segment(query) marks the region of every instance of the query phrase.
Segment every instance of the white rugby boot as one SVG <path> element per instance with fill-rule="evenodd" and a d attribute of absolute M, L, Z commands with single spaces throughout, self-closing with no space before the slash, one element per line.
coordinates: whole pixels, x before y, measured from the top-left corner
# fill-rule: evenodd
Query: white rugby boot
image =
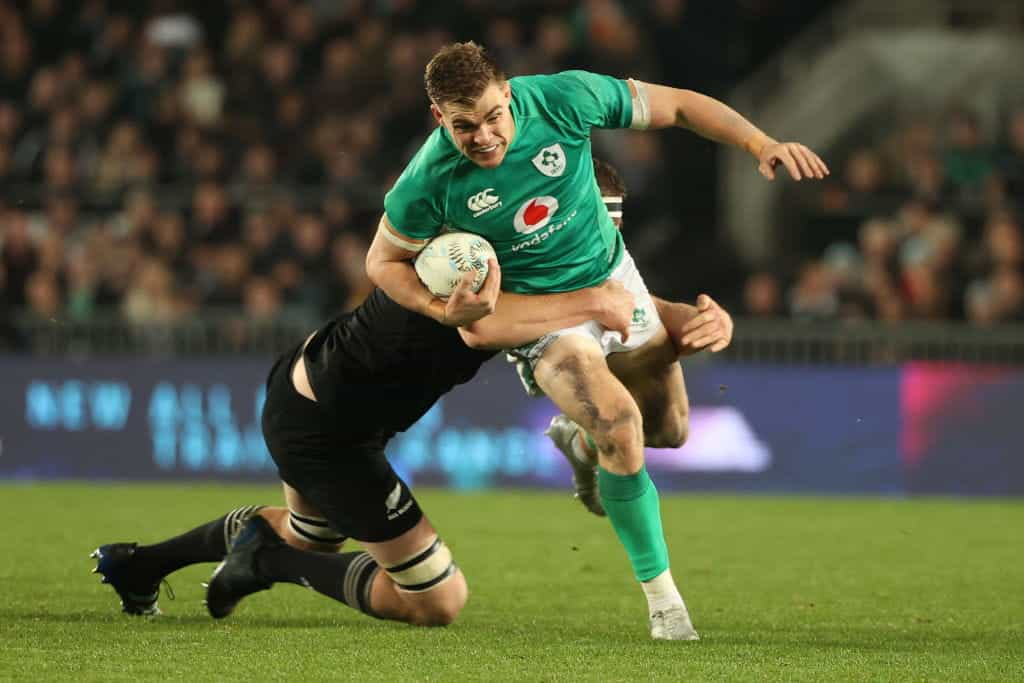
<path fill-rule="evenodd" d="M 686 606 L 680 605 L 678 606 L 656 611 L 650 615 L 650 631 L 652 639 L 659 640 L 686 641 L 696 641 L 700 639 L 692 624 Z"/>
<path fill-rule="evenodd" d="M 600 499 L 597 476 L 597 466 L 596 462 L 580 458 L 574 451 L 573 442 L 580 430 L 579 426 L 564 415 L 557 415 L 552 420 L 545 433 L 567 460 L 573 469 L 573 481 L 576 498 L 581 501 L 588 511 L 599 516 L 605 516 L 606 514 Z"/>

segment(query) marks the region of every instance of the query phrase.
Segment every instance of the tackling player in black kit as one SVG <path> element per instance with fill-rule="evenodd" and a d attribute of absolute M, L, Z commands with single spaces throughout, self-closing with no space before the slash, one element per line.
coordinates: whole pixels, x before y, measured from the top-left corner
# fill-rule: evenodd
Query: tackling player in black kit
<path fill-rule="evenodd" d="M 115 543 L 101 546 L 92 554 L 98 561 L 95 571 L 118 592 L 124 613 L 156 615 L 159 584 L 169 573 L 198 562 L 220 562 L 207 589 L 207 608 L 215 618 L 227 616 L 242 597 L 282 581 L 306 586 L 372 616 L 421 625 L 445 625 L 453 621 L 469 597 L 464 576 L 404 482 L 394 473 L 383 452 L 390 437 L 414 424 L 444 393 L 472 378 L 495 351 L 468 348 L 456 329 L 405 309 L 377 289 L 355 311 L 335 318 L 277 360 L 269 373 L 263 419 L 264 437 L 282 478 L 287 507 L 246 506 L 160 544 Z M 449 319 L 478 318 L 474 333 L 496 349 L 517 346 L 564 327 L 594 318 L 610 329 L 628 332 L 633 306 L 632 296 L 616 283 L 569 293 L 534 296 L 499 294 L 500 270 L 495 262 L 479 295 L 468 290 L 469 277 L 448 300 Z M 676 337 L 682 355 L 731 339 L 731 319 L 713 302 L 707 301 L 700 311 L 692 306 L 658 301 L 659 314 Z M 613 172 L 604 167 L 597 175 L 605 194 L 622 195 Z M 359 540 L 364 552 L 336 552 L 348 537 Z M 699 340 L 699 347 L 682 344 L 682 338 Z"/>

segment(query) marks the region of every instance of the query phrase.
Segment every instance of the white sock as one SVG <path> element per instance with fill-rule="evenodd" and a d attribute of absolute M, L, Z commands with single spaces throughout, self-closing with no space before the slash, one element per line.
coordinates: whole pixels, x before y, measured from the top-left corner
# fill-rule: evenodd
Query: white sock
<path fill-rule="evenodd" d="M 656 577 L 646 582 L 641 582 L 641 586 L 647 599 L 649 608 L 649 614 L 680 606 L 686 607 L 673 579 L 670 570 L 667 569 Z"/>
<path fill-rule="evenodd" d="M 571 442 L 571 446 L 574 457 L 580 462 L 595 465 L 596 461 L 588 452 L 585 448 L 583 443 L 586 438 L 582 429 L 578 427 Z"/>

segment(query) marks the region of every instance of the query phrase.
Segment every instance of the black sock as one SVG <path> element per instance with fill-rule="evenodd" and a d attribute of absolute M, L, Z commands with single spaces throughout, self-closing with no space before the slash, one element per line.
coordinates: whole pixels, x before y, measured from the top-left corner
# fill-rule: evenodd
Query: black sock
<path fill-rule="evenodd" d="M 245 522 L 264 506 L 246 506 L 234 510 L 222 517 L 195 528 L 178 536 L 157 544 L 138 547 L 132 559 L 132 570 L 147 581 L 157 582 L 167 575 L 188 565 L 206 562 L 220 562 L 226 554 L 228 544 Z"/>
<path fill-rule="evenodd" d="M 280 545 L 262 549 L 257 558 L 257 570 L 266 579 L 308 586 L 321 593 L 369 615 L 376 616 L 370 607 L 370 589 L 379 565 L 365 552 L 330 554 L 301 550 L 285 545 Z"/>

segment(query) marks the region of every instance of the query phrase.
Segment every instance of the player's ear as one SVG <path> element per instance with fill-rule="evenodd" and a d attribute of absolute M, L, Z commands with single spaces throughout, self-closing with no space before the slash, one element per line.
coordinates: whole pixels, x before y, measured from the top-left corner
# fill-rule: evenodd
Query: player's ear
<path fill-rule="evenodd" d="M 443 114 L 437 105 L 431 102 L 430 109 L 432 114 L 438 125 L 444 125 Z"/>
<path fill-rule="evenodd" d="M 510 102 L 511 94 L 510 82 L 506 79 L 501 86 L 503 95 L 506 103 Z"/>

